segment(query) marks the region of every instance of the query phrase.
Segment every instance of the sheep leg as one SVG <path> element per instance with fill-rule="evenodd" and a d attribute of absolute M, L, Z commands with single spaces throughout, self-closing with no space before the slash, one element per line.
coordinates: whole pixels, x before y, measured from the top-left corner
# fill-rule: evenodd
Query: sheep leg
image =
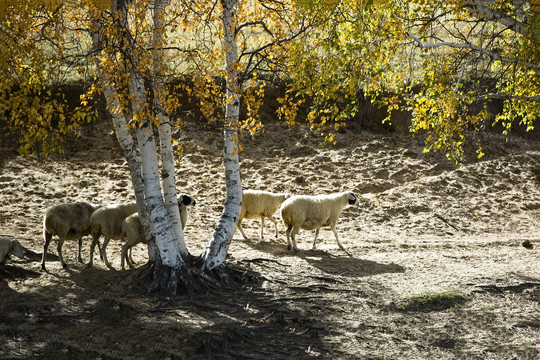
<path fill-rule="evenodd" d="M 299 231 L 300 230 L 294 227 L 291 227 L 291 230 L 288 230 L 289 234 L 292 241 L 292 247 L 295 252 L 298 251 L 297 245 L 295 237 L 296 235 Z M 288 250 L 292 249 L 291 248 L 291 244 L 289 242 L 289 236 L 288 239 Z"/>
<path fill-rule="evenodd" d="M 291 250 L 291 242 L 290 238 L 292 227 L 293 226 L 289 226 L 286 231 L 287 243 L 287 250 Z"/>
<path fill-rule="evenodd" d="M 62 248 L 64 241 L 64 239 L 60 237 L 59 238 L 58 244 L 57 246 L 57 250 L 59 255 L 59 259 L 63 267 L 66 268 L 67 266 L 67 265 L 64 261 L 62 253 Z"/>
<path fill-rule="evenodd" d="M 129 252 L 129 258 L 130 262 L 129 260 L 128 265 L 130 268 L 133 268 L 135 263 L 132 257 L 132 250 L 134 245 L 132 245 L 131 247 L 130 245 Z"/>
<path fill-rule="evenodd" d="M 345 251 L 346 253 L 346 251 L 340 242 L 338 236 L 337 232 L 335 228 L 335 226 L 334 224 L 331 228 L 335 236 L 337 244 L 338 244 L 339 248 Z"/>
<path fill-rule="evenodd" d="M 82 238 L 78 240 L 79 244 L 78 245 L 78 262 L 85 264 L 82 258 Z M 100 241 L 97 241 L 97 245 L 100 252 L 101 252 L 101 246 L 99 242 Z"/>
<path fill-rule="evenodd" d="M 264 229 L 264 216 L 262 216 L 261 219 L 261 234 L 260 238 L 261 240 L 264 239 L 264 233 L 263 235 Z"/>
<path fill-rule="evenodd" d="M 42 270 L 45 270 L 45 259 L 47 250 L 53 235 L 46 232 L 44 232 L 44 241 L 45 239 L 44 246 L 44 250 L 42 256 L 42 261 L 41 266 Z"/>
<path fill-rule="evenodd" d="M 132 264 L 134 264 L 135 263 L 132 257 L 132 250 L 133 246 L 129 248 L 129 259 Z"/>
<path fill-rule="evenodd" d="M 110 239 L 109 237 L 105 237 L 105 239 L 103 245 L 101 249 L 101 253 L 103 260 L 105 263 L 107 267 L 112 269 L 112 267 L 107 258 L 106 249 L 107 246 Z"/>
<path fill-rule="evenodd" d="M 240 231 L 242 235 L 245 240 L 249 240 L 248 238 L 245 234 L 243 228 L 241 224 L 243 219 L 239 219 L 237 226 L 237 227 Z"/>
<path fill-rule="evenodd" d="M 126 259 L 126 261 L 129 267 L 132 268 L 134 267 L 134 263 L 135 263 L 132 257 L 132 252 L 133 246 L 134 245 L 130 246 L 128 250 L 129 254 L 129 255 Z"/>
<path fill-rule="evenodd" d="M 316 229 L 315 236 L 313 243 L 312 249 L 315 250 L 316 248 L 316 243 L 319 233 L 319 229 Z"/>
<path fill-rule="evenodd" d="M 295 237 L 298 232 L 299 231 L 294 231 L 291 233 L 291 237 L 294 251 L 297 252 L 298 250 L 296 241 Z"/>
<path fill-rule="evenodd" d="M 81 253 L 82 243 L 82 236 L 78 241 L 78 256 L 77 261 L 80 263 L 84 263 L 82 259 Z"/>
<path fill-rule="evenodd" d="M 275 229 L 275 237 L 278 238 L 278 232 L 277 221 L 272 217 L 268 217 L 268 219 L 274 223 Z M 261 232 L 262 234 L 262 231 Z M 262 239 L 262 236 L 261 237 Z"/>
<path fill-rule="evenodd" d="M 99 236 L 102 234 L 93 234 L 92 236 L 93 238 L 90 250 L 90 257 L 89 262 L 86 267 L 90 267 L 94 264 L 93 263 L 94 252 L 96 244 L 98 244 L 98 248 L 100 252 L 100 256 L 101 256 L 101 252 L 102 250 L 100 246 L 99 248 Z"/>
<path fill-rule="evenodd" d="M 127 243 L 123 245 L 121 249 L 121 266 L 122 270 L 125 270 L 124 263 L 125 260 L 128 264 L 129 266 L 129 258 L 127 252 L 128 252 Z"/>

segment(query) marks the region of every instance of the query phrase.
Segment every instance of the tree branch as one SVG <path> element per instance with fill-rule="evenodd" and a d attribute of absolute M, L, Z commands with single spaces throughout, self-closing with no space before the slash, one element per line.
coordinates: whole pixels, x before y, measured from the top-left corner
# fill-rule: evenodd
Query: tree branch
<path fill-rule="evenodd" d="M 469 11 L 472 15 L 478 18 L 496 22 L 507 27 L 507 28 L 516 32 L 522 35 L 528 35 L 529 26 L 525 23 L 521 22 L 509 15 L 503 13 L 497 10 L 488 7 L 485 5 L 490 3 L 489 1 L 481 0 L 465 0 L 464 5 Z"/>
<path fill-rule="evenodd" d="M 505 100 L 518 100 L 529 101 L 533 102 L 536 101 L 540 101 L 540 95 L 530 96 L 521 96 L 509 94 L 489 93 L 491 94 L 488 94 L 482 95 L 477 98 L 480 100 L 496 99 Z"/>
<path fill-rule="evenodd" d="M 274 36 L 272 32 L 269 29 L 264 21 L 260 20 L 258 21 L 253 21 L 244 23 L 239 25 L 235 30 L 236 34 L 238 34 L 242 28 L 251 26 L 256 25 L 261 25 L 266 32 L 271 36 L 274 38 Z"/>
<path fill-rule="evenodd" d="M 241 79 L 245 79 L 248 73 L 252 72 L 251 63 L 252 65 L 255 57 L 262 54 L 265 50 L 275 46 L 281 46 L 281 44 L 292 41 L 301 35 L 308 31 L 312 23 L 306 25 L 303 21 L 301 25 L 296 33 L 290 35 L 289 37 L 280 39 L 274 37 L 270 31 L 269 33 L 273 38 L 274 40 L 257 48 L 252 51 L 244 52 L 239 56 L 239 61 L 243 58 L 247 56 L 248 58 L 246 69 L 242 74 Z"/>
<path fill-rule="evenodd" d="M 497 54 L 493 52 L 475 45 L 468 43 L 464 43 L 460 44 L 456 43 L 442 41 L 437 43 L 431 43 L 427 44 L 423 42 L 417 36 L 410 35 L 409 37 L 416 42 L 419 47 L 423 49 L 430 48 L 442 47 L 444 46 L 453 48 L 464 49 L 469 49 L 487 56 L 491 58 L 502 62 L 515 64 L 523 66 L 537 71 L 537 73 L 540 73 L 540 65 L 525 61 L 513 58 L 504 57 Z"/>

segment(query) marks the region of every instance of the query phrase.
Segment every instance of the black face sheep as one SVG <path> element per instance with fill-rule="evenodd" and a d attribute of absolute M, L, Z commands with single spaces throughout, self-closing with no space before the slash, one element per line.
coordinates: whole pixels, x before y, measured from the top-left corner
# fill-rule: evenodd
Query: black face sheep
<path fill-rule="evenodd" d="M 282 219 L 285 225 L 287 238 L 288 250 L 291 250 L 291 238 L 293 250 L 298 251 L 295 237 L 300 229 L 311 230 L 316 230 L 315 236 L 312 249 L 316 249 L 316 243 L 320 228 L 327 226 L 331 227 L 336 239 L 337 244 L 341 249 L 345 250 L 340 242 L 335 228 L 340 214 L 346 206 L 358 204 L 358 200 L 355 194 L 349 191 L 327 195 L 309 196 L 293 196 L 285 201 L 282 205 L 280 210 Z"/>
<path fill-rule="evenodd" d="M 260 238 L 263 239 L 264 219 L 267 218 L 275 224 L 276 239 L 278 235 L 277 221 L 273 217 L 273 215 L 284 201 L 290 197 L 290 194 L 286 193 L 273 193 L 265 191 L 249 190 L 244 190 L 242 197 L 242 203 L 240 215 L 237 226 L 245 240 L 248 239 L 243 230 L 242 223 L 242 219 L 261 219 L 261 234 Z"/>
<path fill-rule="evenodd" d="M 90 251 L 90 259 L 88 265 L 88 267 L 92 266 L 94 251 L 96 244 L 99 248 L 99 239 L 102 234 L 105 238 L 100 251 L 101 256 L 107 267 L 112 268 L 107 258 L 106 248 L 110 239 L 119 240 L 121 237 L 123 221 L 130 215 L 137 211 L 137 204 L 133 201 L 132 203 L 122 204 L 110 204 L 99 207 L 92 215 L 90 218 L 90 226 L 93 239 Z"/>
<path fill-rule="evenodd" d="M 22 245 L 18 240 L 11 238 L 2 236 L 0 239 L 0 264 L 5 262 L 5 260 L 9 258 L 11 254 L 20 258 L 24 258 L 24 249 Z"/>
<path fill-rule="evenodd" d="M 134 213 L 125 219 L 122 224 L 122 230 L 121 239 L 126 243 L 122 246 L 121 255 L 121 266 L 124 270 L 124 262 L 127 262 L 128 266 L 133 267 L 133 260 L 131 256 L 131 248 L 139 243 L 146 243 L 146 239 L 144 234 L 144 230 L 139 217 L 138 213 Z M 184 229 L 187 222 L 188 214 L 188 206 L 196 206 L 196 201 L 188 195 L 183 194 L 178 197 L 179 201 L 178 202 L 180 210 L 180 214 L 182 229 Z M 128 249 L 130 252 L 129 258 L 127 255 Z"/>
<path fill-rule="evenodd" d="M 64 203 L 52 206 L 45 211 L 43 225 L 44 247 L 41 269 L 45 270 L 45 259 L 48 246 L 53 236 L 57 235 L 59 239 L 57 248 L 60 261 L 63 267 L 67 266 L 64 261 L 61 249 L 65 240 L 78 240 L 78 261 L 82 263 L 81 251 L 82 241 L 82 237 L 90 234 L 90 218 L 93 213 L 98 207 L 98 205 L 82 202 L 77 202 L 73 203 Z"/>

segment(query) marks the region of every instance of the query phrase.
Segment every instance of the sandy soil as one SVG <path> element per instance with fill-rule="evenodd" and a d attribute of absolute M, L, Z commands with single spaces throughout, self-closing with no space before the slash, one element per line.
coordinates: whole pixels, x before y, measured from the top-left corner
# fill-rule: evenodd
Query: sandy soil
<path fill-rule="evenodd" d="M 135 270 L 108 270 L 98 256 L 91 270 L 76 262 L 76 241 L 63 245 L 68 270 L 59 265 L 55 242 L 49 247 L 46 273 L 39 268 L 43 249 L 41 227 L 44 210 L 55 203 L 81 200 L 102 203 L 125 201 L 133 198 L 127 166 L 105 125 L 85 129 L 82 138 L 73 141 L 66 156 L 56 156 L 44 162 L 16 156 L 6 140 L 0 144 L 0 234 L 18 238 L 26 249 L 25 259 L 13 258 L 0 267 L 0 358 L 9 359 L 383 359 L 540 359 L 540 141 L 515 137 L 506 140 L 494 134 L 481 138 L 487 155 L 480 161 L 469 155 L 460 169 L 441 156 L 423 153 L 421 140 L 404 135 L 358 132 L 340 133 L 334 150 L 318 148 L 319 139 L 300 126 L 292 131 L 278 123 L 268 123 L 264 132 L 255 139 L 244 138 L 241 158 L 244 187 L 300 194 L 328 193 L 350 188 L 362 197 L 360 206 L 345 208 L 338 225 L 339 238 L 351 256 L 338 249 L 331 230 L 321 230 L 319 249 L 311 250 L 313 232 L 303 231 L 298 236 L 300 252 L 287 252 L 283 225 L 278 239 L 273 238 L 273 225 L 266 221 L 265 240 L 258 239 L 260 222 L 246 219 L 244 226 L 251 239 L 245 242 L 237 230 L 230 251 L 229 264 L 245 269 L 246 285 L 240 290 L 169 299 L 135 293 L 130 287 L 148 257 L 142 244 L 134 249 Z M 197 201 L 184 231 L 191 253 L 199 255 L 209 239 L 222 208 L 224 189 L 220 134 L 192 128 L 176 135 L 187 146 L 177 173 L 178 191 L 191 194 Z M 467 297 L 459 302 L 410 305 L 406 301 L 425 292 L 441 293 L 452 289 Z M 115 269 L 120 269 L 120 242 L 110 241 L 108 255 Z M 85 238 L 83 257 L 87 262 L 90 237 Z M 532 250 L 521 245 L 525 240 L 533 244 Z"/>

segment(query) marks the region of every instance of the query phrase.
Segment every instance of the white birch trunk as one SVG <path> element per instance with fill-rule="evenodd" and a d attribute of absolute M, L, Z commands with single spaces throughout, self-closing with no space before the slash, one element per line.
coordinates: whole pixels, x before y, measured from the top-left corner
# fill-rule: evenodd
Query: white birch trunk
<path fill-rule="evenodd" d="M 165 204 L 171 226 L 178 244 L 178 248 L 182 256 L 187 259 L 188 251 L 184 239 L 176 189 L 174 152 L 172 145 L 172 135 L 170 122 L 163 107 L 165 100 L 164 92 L 166 87 L 160 74 L 160 67 L 163 63 L 163 40 L 162 36 L 163 32 L 163 12 L 169 0 L 156 0 L 154 6 L 153 12 L 154 28 L 153 40 L 154 50 L 154 76 L 153 80 L 154 88 L 154 106 L 159 123 L 158 127 L 160 143 L 161 157 L 161 174 Z"/>
<path fill-rule="evenodd" d="M 172 147 L 172 142 L 171 127 L 167 119 L 164 119 L 158 115 L 158 118 L 161 122 L 158 128 L 159 132 L 160 143 L 162 163 L 162 178 L 165 204 L 171 226 L 176 238 L 178 249 L 181 255 L 186 259 L 188 254 L 188 251 L 184 239 L 176 189 L 175 172 L 175 166 L 174 155 Z"/>
<path fill-rule="evenodd" d="M 238 94 L 237 81 L 238 74 L 236 68 L 238 56 L 235 27 L 235 10 L 238 0 L 222 0 L 223 11 L 222 16 L 224 35 L 224 46 L 227 74 L 226 102 L 224 128 L 224 159 L 226 183 L 226 196 L 225 205 L 218 224 L 202 256 L 205 268 L 210 271 L 224 264 L 230 243 L 235 232 L 241 208 L 242 192 L 238 151 L 238 144 L 237 127 L 239 119 L 239 112 L 240 98 Z"/>
<path fill-rule="evenodd" d="M 158 162 L 157 149 L 152 125 L 148 119 L 143 119 L 142 123 L 136 124 L 136 132 L 141 159 L 141 168 L 145 191 L 145 198 L 150 224 L 151 231 L 154 236 L 154 240 L 157 247 L 162 264 L 169 267 L 174 268 L 178 267 L 182 261 L 179 250 L 164 203 L 160 184 Z M 143 107 L 145 103 L 144 86 L 144 82 L 141 76 L 133 72 L 130 86 L 132 109 L 134 114 L 138 113 Z"/>
<path fill-rule="evenodd" d="M 140 158 L 138 154 L 126 120 L 122 114 L 122 109 L 118 95 L 112 84 L 111 79 L 103 78 L 103 73 L 101 70 L 99 62 L 97 62 L 98 69 L 102 78 L 104 96 L 112 119 L 113 125 L 117 139 L 123 151 L 124 156 L 127 160 L 133 185 L 138 209 L 147 240 L 151 239 L 150 228 L 146 208 L 144 194 L 144 184 L 142 179 Z M 93 46 L 97 51 L 98 55 L 101 54 L 101 35 L 97 33 L 92 33 Z M 155 246 L 149 246 L 149 257 L 150 261 L 155 261 L 156 257 Z"/>
<path fill-rule="evenodd" d="M 129 162 L 131 158 L 130 167 L 134 179 L 140 178 L 139 186 L 135 183 L 140 215 L 144 226 L 149 224 L 149 233 L 147 233 L 147 239 L 151 240 L 153 234 L 154 242 L 148 241 L 150 260 L 158 261 L 162 264 L 171 268 L 179 268 L 183 262 L 180 256 L 178 245 L 165 206 L 161 190 L 159 175 L 157 149 L 152 125 L 148 119 L 140 119 L 142 122 L 135 122 L 135 129 L 140 157 L 137 162 L 133 156 L 127 156 Z M 129 83 L 131 110 L 133 116 L 141 114 L 146 107 L 144 80 L 134 66 L 132 72 L 128 74 L 130 78 Z M 131 143 L 131 149 L 135 148 L 125 120 L 120 121 L 120 116 L 113 117 L 115 124 L 115 129 L 121 145 Z M 127 34 L 129 27 L 126 6 L 118 6 L 114 0 L 112 11 L 119 11 L 121 26 L 125 27 Z M 114 91 L 110 81 L 107 86 L 109 92 Z M 118 97 L 108 97 L 117 101 L 116 107 L 120 107 Z M 133 64 L 137 64 L 138 58 L 129 59 Z M 143 201 L 142 207 L 139 201 L 142 197 Z M 173 195 L 176 199 L 176 190 Z M 133 40 L 128 37 L 127 41 Z"/>
<path fill-rule="evenodd" d="M 149 241 L 149 256 L 157 255 L 160 257 L 156 261 L 171 268 L 178 268 L 182 263 L 178 247 L 165 206 L 162 194 L 159 176 L 157 149 L 152 125 L 147 118 L 140 118 L 140 114 L 147 108 L 145 94 L 144 80 L 137 70 L 138 58 L 132 54 L 131 62 L 134 66 L 130 74 L 129 86 L 132 115 L 139 115 L 140 122 L 135 122 L 136 128 L 135 130 L 140 154 L 140 159 L 147 215 L 156 250 L 153 246 L 152 241 Z M 126 7 L 122 6 L 119 10 L 121 14 L 123 25 L 128 33 L 129 26 L 127 18 Z M 129 37 L 126 41 L 133 41 Z"/>

